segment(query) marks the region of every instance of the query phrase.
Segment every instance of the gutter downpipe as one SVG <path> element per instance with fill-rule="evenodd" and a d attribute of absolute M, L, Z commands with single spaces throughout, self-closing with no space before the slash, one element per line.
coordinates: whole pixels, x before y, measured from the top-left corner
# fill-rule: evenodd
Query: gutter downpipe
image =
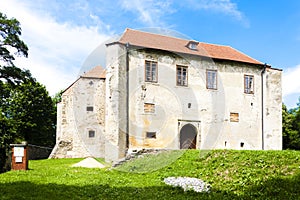
<path fill-rule="evenodd" d="M 264 82 L 263 77 L 265 73 L 267 65 L 266 63 L 265 63 L 261 72 L 261 95 L 262 95 L 261 99 L 262 103 L 261 101 L 262 106 L 261 106 L 262 108 L 262 112 L 261 110 L 262 116 L 262 120 L 261 118 L 262 126 L 262 150 L 264 150 Z"/>
<path fill-rule="evenodd" d="M 128 42 L 125 44 L 126 52 L 126 119 L 127 117 L 126 122 L 126 148 L 128 152 L 129 146 L 129 50 L 130 44 Z"/>

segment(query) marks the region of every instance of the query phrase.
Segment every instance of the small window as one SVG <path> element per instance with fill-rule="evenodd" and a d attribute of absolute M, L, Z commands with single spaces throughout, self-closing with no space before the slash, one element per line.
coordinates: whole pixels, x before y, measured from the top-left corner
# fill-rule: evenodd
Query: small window
<path fill-rule="evenodd" d="M 217 87 L 217 71 L 215 70 L 207 70 L 206 73 L 206 85 L 207 89 L 215 89 L 216 91 Z"/>
<path fill-rule="evenodd" d="M 89 138 L 91 138 L 95 137 L 95 131 L 93 130 L 91 130 L 87 133 L 89 133 Z"/>
<path fill-rule="evenodd" d="M 156 139 L 156 132 L 146 132 L 146 138 Z"/>
<path fill-rule="evenodd" d="M 144 106 L 144 113 L 155 113 L 155 104 L 151 103 L 145 103 Z"/>
<path fill-rule="evenodd" d="M 230 113 L 230 122 L 239 122 L 239 113 Z"/>
<path fill-rule="evenodd" d="M 151 61 L 145 61 L 145 81 L 148 82 L 157 82 L 157 62 Z"/>
<path fill-rule="evenodd" d="M 187 86 L 188 84 L 188 67 L 184 66 L 179 66 L 178 64 L 177 69 L 177 85 L 180 86 Z"/>
<path fill-rule="evenodd" d="M 244 93 L 249 94 L 254 94 L 254 76 L 252 75 L 244 75 Z"/>
<path fill-rule="evenodd" d="M 188 48 L 192 50 L 197 50 L 197 48 L 198 42 L 194 41 L 190 41 L 188 44 Z"/>
<path fill-rule="evenodd" d="M 85 110 L 89 111 L 93 111 L 93 106 L 87 106 L 87 109 Z"/>

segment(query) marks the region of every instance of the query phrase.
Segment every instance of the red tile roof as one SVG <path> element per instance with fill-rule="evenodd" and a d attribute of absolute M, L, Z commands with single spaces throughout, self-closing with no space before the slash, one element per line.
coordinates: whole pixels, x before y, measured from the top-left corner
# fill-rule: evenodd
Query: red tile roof
<path fill-rule="evenodd" d="M 97 78 L 104 79 L 106 78 L 105 74 L 106 76 L 106 70 L 104 69 L 100 66 L 97 66 L 95 67 L 90 70 L 86 72 L 74 81 L 70 86 L 65 89 L 62 93 L 67 94 L 70 92 L 69 89 L 70 88 L 79 80 L 81 79 L 79 78 Z"/>
<path fill-rule="evenodd" d="M 239 51 L 229 46 L 225 46 L 205 43 L 199 42 L 197 45 L 197 50 L 193 50 L 187 47 L 191 41 L 183 39 L 162 35 L 145 32 L 130 29 L 126 29 L 126 30 L 119 40 L 118 42 L 122 44 L 128 43 L 133 46 L 148 48 L 159 49 L 169 51 L 176 53 L 181 53 L 202 56 L 209 57 L 214 59 L 218 59 L 236 61 L 254 64 L 263 65 L 263 63 L 254 59 Z"/>
<path fill-rule="evenodd" d="M 106 70 L 100 66 L 97 66 L 95 67 L 90 70 L 86 72 L 82 75 L 81 76 L 81 77 L 88 78 L 105 78 L 106 72 Z"/>

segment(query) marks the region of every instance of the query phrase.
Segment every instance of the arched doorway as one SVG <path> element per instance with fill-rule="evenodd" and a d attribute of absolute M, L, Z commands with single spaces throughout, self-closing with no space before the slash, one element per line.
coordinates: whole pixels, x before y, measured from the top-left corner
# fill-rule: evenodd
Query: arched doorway
<path fill-rule="evenodd" d="M 180 131 L 180 149 L 196 149 L 197 134 L 197 130 L 196 127 L 191 124 L 187 124 L 183 126 Z"/>

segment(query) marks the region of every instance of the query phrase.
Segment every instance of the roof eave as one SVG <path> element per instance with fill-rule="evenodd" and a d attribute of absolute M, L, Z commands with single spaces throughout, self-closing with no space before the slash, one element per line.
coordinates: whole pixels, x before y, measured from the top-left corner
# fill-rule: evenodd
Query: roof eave
<path fill-rule="evenodd" d="M 128 47 L 143 48 L 152 49 L 157 50 L 168 51 L 173 53 L 189 55 L 194 56 L 203 57 L 212 59 L 217 60 L 223 60 L 237 62 L 250 64 L 255 65 L 264 66 L 265 64 L 258 61 L 256 62 L 249 62 L 238 60 L 229 59 L 213 57 L 202 55 L 201 55 L 194 53 L 190 53 L 182 52 L 172 51 L 164 49 L 160 49 L 152 47 L 141 46 L 137 45 L 131 45 Z M 109 45 L 118 44 L 124 45 L 124 46 L 128 43 L 122 42 L 119 41 L 119 42 L 110 43 Z"/>

